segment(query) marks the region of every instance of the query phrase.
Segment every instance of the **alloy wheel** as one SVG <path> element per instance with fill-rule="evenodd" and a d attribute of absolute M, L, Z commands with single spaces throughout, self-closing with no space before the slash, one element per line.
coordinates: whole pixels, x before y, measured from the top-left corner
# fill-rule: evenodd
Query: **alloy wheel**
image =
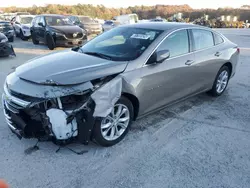
<path fill-rule="evenodd" d="M 129 124 L 130 120 L 130 115 L 128 107 L 123 104 L 116 104 L 113 109 L 111 113 L 105 118 L 102 120 L 101 125 L 101 133 L 105 140 L 112 141 L 118 139 L 126 130 Z"/>
<path fill-rule="evenodd" d="M 229 76 L 228 77 L 228 73 L 225 69 L 224 71 L 222 71 L 218 77 L 216 86 L 216 90 L 219 94 L 223 92 L 225 89 L 227 85 Z"/>

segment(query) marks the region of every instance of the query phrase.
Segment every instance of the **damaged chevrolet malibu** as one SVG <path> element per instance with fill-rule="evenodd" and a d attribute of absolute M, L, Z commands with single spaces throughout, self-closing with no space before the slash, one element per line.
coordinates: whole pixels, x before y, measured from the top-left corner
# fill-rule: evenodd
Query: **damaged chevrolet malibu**
<path fill-rule="evenodd" d="M 203 92 L 207 92 L 214 96 L 220 96 L 225 90 L 229 81 L 235 74 L 239 56 L 239 48 L 222 35 L 211 29 L 190 24 L 164 23 L 140 23 L 142 24 L 120 26 L 100 35 L 81 46 L 36 58 L 19 67 L 12 73 L 7 76 L 4 86 L 3 102 L 5 118 L 10 129 L 20 138 L 36 138 L 65 144 L 75 141 L 85 144 L 93 141 L 103 146 L 111 146 L 121 141 L 128 132 L 132 122 L 141 117 L 174 103 Z"/>

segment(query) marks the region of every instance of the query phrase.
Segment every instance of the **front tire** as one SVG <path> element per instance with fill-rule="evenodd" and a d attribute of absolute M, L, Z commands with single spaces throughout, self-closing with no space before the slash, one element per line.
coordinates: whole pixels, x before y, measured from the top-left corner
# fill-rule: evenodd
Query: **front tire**
<path fill-rule="evenodd" d="M 227 66 L 223 66 L 219 71 L 214 82 L 212 90 L 211 89 L 209 93 L 213 96 L 216 97 L 217 97 L 223 94 L 227 87 L 230 77 L 230 71 L 228 67 Z"/>
<path fill-rule="evenodd" d="M 39 42 L 36 38 L 35 33 L 32 32 L 31 35 L 32 41 L 34 45 L 38 45 L 39 43 Z"/>
<path fill-rule="evenodd" d="M 94 127 L 93 134 L 93 140 L 98 144 L 102 146 L 107 147 L 112 146 L 118 143 L 125 137 L 129 130 L 129 128 L 131 124 L 134 117 L 134 111 L 133 106 L 130 100 L 125 97 L 122 96 L 117 102 L 114 107 L 111 113 L 106 117 L 97 119 Z"/>
<path fill-rule="evenodd" d="M 51 35 L 47 35 L 46 38 L 47 45 L 50 50 L 54 50 L 55 46 L 55 42 L 52 36 Z"/>

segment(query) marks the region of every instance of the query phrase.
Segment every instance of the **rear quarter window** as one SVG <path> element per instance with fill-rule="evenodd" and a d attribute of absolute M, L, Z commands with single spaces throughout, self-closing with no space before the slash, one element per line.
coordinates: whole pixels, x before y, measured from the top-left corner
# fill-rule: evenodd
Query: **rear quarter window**
<path fill-rule="evenodd" d="M 220 44 L 224 42 L 224 39 L 219 35 L 215 33 L 213 33 L 214 37 L 214 41 L 215 45 L 216 45 Z"/>

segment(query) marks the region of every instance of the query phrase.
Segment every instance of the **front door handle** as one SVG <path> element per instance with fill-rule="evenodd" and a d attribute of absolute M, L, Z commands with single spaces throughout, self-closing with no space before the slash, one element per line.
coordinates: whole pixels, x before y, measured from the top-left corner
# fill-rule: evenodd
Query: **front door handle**
<path fill-rule="evenodd" d="M 215 55 L 217 57 L 218 57 L 223 53 L 219 52 L 216 52 Z"/>
<path fill-rule="evenodd" d="M 184 64 L 187 65 L 191 65 L 195 62 L 193 60 L 189 60 Z"/>

